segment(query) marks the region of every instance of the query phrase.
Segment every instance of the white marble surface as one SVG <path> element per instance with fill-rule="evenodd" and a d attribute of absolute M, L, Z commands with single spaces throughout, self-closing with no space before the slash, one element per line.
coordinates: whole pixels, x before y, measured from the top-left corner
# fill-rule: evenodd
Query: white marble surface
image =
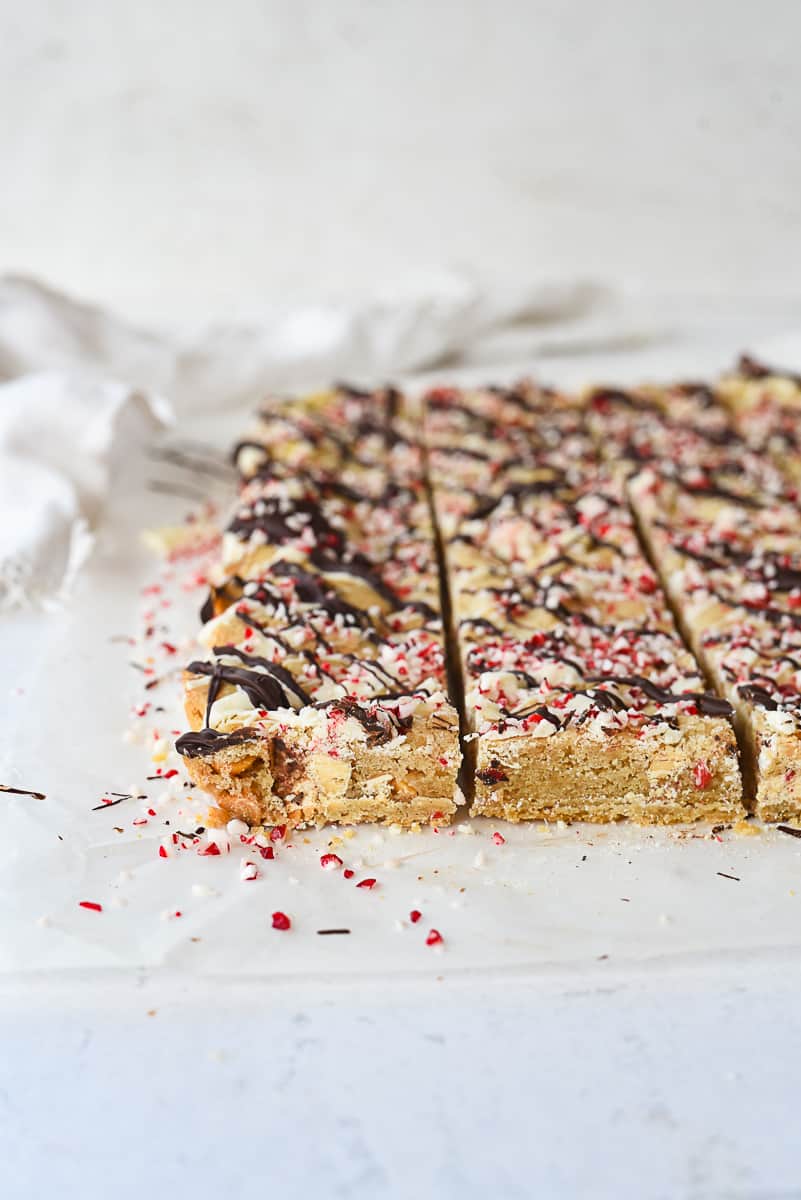
<path fill-rule="evenodd" d="M 138 317 L 222 316 L 251 311 L 284 293 L 352 292 L 422 265 L 462 266 L 513 277 L 587 276 L 663 290 L 793 295 L 801 269 L 801 157 L 797 153 L 801 92 L 797 63 L 801 8 L 795 0 L 736 5 L 729 0 L 679 0 L 656 6 L 633 0 L 506 1 L 369 3 L 365 0 L 232 0 L 221 6 L 199 0 L 71 0 L 0 4 L 0 268 L 26 271 Z"/>
<path fill-rule="evenodd" d="M 289 998 L 258 985 L 243 989 L 99 985 L 90 1003 L 45 984 L 27 995 L 23 1011 L 0 992 L 4 1039 L 0 1134 L 4 1198 L 36 1200 L 52 1191 L 64 1200 L 190 1196 L 199 1200 L 267 1194 L 301 1200 L 311 1197 L 477 1200 L 490 1196 L 634 1200 L 792 1200 L 799 1196 L 797 1155 L 798 967 L 752 974 L 737 968 L 641 981 L 549 985 L 537 980 L 454 986 L 438 982 L 341 993 L 304 989 Z"/>

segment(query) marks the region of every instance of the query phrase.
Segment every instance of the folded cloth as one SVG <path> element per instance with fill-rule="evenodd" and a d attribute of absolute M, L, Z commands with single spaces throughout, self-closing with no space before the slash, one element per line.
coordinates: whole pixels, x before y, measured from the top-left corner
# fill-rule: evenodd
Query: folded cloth
<path fill-rule="evenodd" d="M 27 601 L 47 601 L 62 596 L 92 547 L 91 525 L 97 518 L 107 491 L 112 447 L 127 413 L 133 423 L 126 422 L 126 434 L 133 434 L 135 424 L 145 431 L 171 421 L 170 406 L 158 396 L 141 394 L 126 384 L 97 380 L 73 371 L 28 375 L 0 386 L 0 606 L 7 607 Z"/>
<path fill-rule="evenodd" d="M 29 278 L 0 278 L 0 378 L 11 378 L 31 371 L 76 367 L 166 394 L 179 410 L 255 400 L 269 390 L 317 385 L 322 381 L 355 374 L 363 384 L 386 382 L 387 376 L 428 368 L 465 351 L 481 339 L 523 322 L 546 328 L 573 321 L 595 310 L 607 293 L 589 283 L 531 284 L 517 288 L 487 283 L 466 275 L 433 271 L 385 289 L 366 299 L 344 303 L 310 303 L 288 308 L 270 307 L 237 320 L 193 330 L 152 331 L 139 329 L 98 308 L 78 302 Z"/>

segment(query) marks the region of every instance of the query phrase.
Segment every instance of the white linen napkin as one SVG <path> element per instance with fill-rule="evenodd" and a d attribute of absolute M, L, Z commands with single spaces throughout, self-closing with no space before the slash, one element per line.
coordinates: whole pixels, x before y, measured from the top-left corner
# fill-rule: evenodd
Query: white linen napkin
<path fill-rule="evenodd" d="M 425 369 L 466 351 L 482 339 L 524 322 L 549 329 L 578 320 L 602 306 L 607 292 L 591 283 L 535 284 L 514 288 L 448 272 L 432 272 L 384 289 L 361 301 L 310 303 L 291 308 L 270 306 L 232 322 L 217 322 L 200 328 L 153 331 L 138 328 L 99 308 L 81 303 L 34 280 L 20 277 L 0 278 L 0 378 L 13 378 L 35 370 L 76 368 L 166 394 L 179 410 L 252 401 L 272 389 L 312 386 L 355 372 L 363 384 L 386 382 L 387 376 Z"/>
<path fill-rule="evenodd" d="M 131 436 L 171 421 L 170 406 L 157 395 L 144 395 L 127 385 L 90 378 L 74 371 L 31 374 L 0 386 L 0 606 L 8 607 L 28 601 L 48 601 L 62 596 L 92 547 L 91 525 L 97 519 L 108 487 L 109 467 L 114 442 L 123 423 Z"/>

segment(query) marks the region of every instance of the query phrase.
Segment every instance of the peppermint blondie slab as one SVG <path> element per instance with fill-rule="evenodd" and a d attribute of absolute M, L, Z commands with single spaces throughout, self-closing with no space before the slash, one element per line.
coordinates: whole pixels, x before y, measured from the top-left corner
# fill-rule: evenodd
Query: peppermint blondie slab
<path fill-rule="evenodd" d="M 371 395 L 340 387 L 329 393 L 273 406 L 235 453 L 244 480 L 240 501 L 224 539 L 223 561 L 212 583 L 202 636 L 208 657 L 191 662 L 186 673 L 186 711 L 192 730 L 177 742 L 191 775 L 229 811 L 253 824 L 382 821 L 408 826 L 421 821 L 446 822 L 458 804 L 458 715 L 448 698 L 436 552 L 423 475 L 422 453 L 403 399 L 391 389 Z"/>
<path fill-rule="evenodd" d="M 463 393 L 440 388 L 427 397 L 426 435 L 435 509 L 443 538 L 455 642 L 463 677 L 468 743 L 475 771 L 473 812 L 519 820 L 550 818 L 672 822 L 699 818 L 730 819 L 741 814 L 741 786 L 729 704 L 706 692 L 699 668 L 680 640 L 654 574 L 641 552 L 625 499 L 621 474 L 601 463 L 581 405 L 523 383 L 505 393 L 495 388 Z"/>

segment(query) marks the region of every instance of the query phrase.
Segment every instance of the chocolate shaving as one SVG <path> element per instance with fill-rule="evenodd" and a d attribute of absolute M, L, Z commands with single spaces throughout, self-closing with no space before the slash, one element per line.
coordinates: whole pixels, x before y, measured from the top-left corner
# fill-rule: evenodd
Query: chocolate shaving
<path fill-rule="evenodd" d="M 801 387 L 801 376 L 793 374 L 782 369 L 770 367 L 749 354 L 742 354 L 737 364 L 737 372 L 746 379 L 757 380 L 773 377 L 780 377 L 789 379 Z"/>
<path fill-rule="evenodd" d="M 40 792 L 26 789 L 19 788 L 8 785 L 0 785 L 0 791 L 10 794 L 30 796 L 30 797 L 41 800 L 46 799 L 46 795 Z"/>
<path fill-rule="evenodd" d="M 148 799 L 145 794 L 122 793 L 108 792 L 109 795 L 115 797 L 115 799 L 103 802 L 98 805 L 93 807 L 90 811 L 99 811 L 112 808 L 126 800 L 135 799 Z M 152 776 L 147 779 L 163 779 L 163 776 Z"/>

